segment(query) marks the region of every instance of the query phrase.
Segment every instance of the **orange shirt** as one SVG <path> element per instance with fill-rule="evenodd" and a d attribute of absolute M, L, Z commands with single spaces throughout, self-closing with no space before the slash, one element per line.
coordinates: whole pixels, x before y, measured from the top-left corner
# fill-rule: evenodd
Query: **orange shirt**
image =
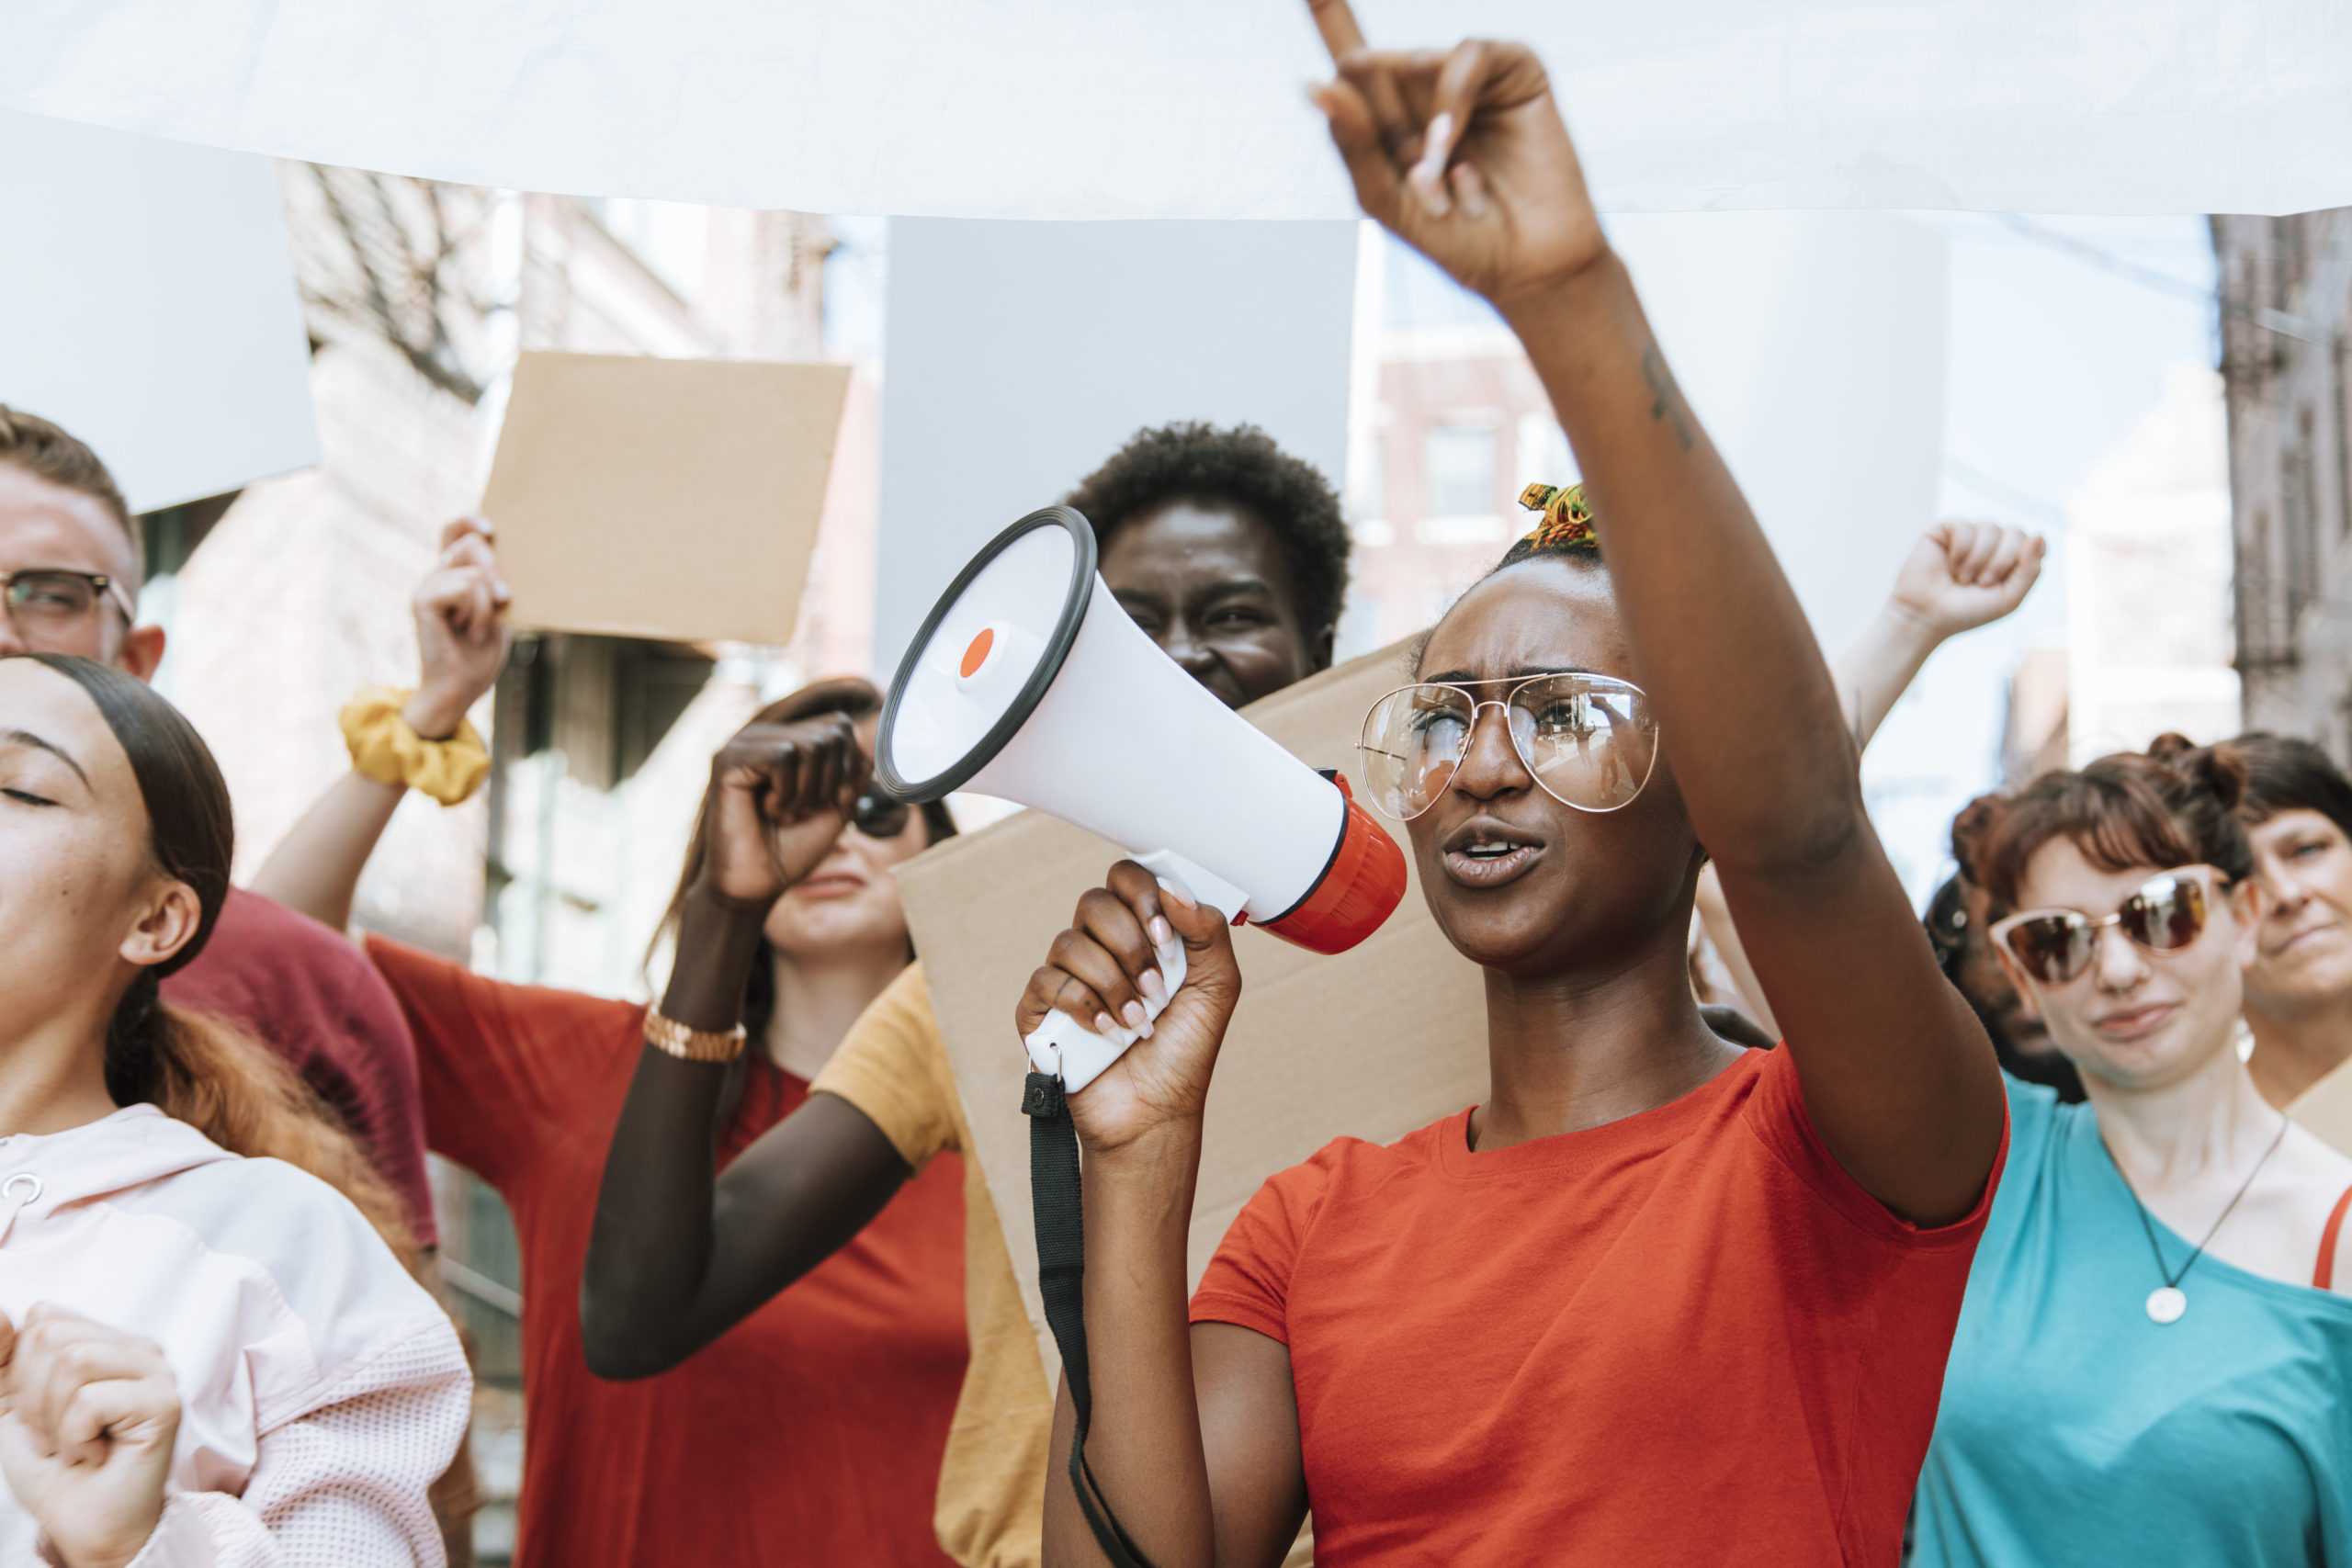
<path fill-rule="evenodd" d="M 966 1361 L 961 1166 L 955 1154 L 939 1154 L 842 1250 L 670 1373 L 626 1384 L 594 1379 L 582 1359 L 578 1306 L 582 1267 L 609 1142 L 641 1048 L 643 1006 L 484 978 L 441 959 L 371 936 L 368 949 L 399 999 L 417 1042 L 428 1146 L 482 1176 L 509 1203 L 521 1246 L 526 1427 L 515 1568 L 815 1568 L 846 1563 L 948 1568 L 933 1529 L 933 1497 Z M 722 1164 L 806 1100 L 808 1084 L 755 1057 L 741 1106 L 719 1143 Z"/>
<path fill-rule="evenodd" d="M 1289 1346 L 1319 1565 L 1371 1563 L 1891 1564 L 1934 1421 L 1947 1354 L 1990 1193 L 1962 1223 L 1926 1232 L 1895 1219 L 1844 1173 L 1810 1127 L 1788 1051 L 1752 1052 L 1682 1100 L 1601 1127 L 1480 1154 L 1468 1147 L 1466 1111 L 1385 1147 L 1344 1138 L 1265 1184 L 1233 1224 L 1193 1300 L 1192 1320 L 1239 1324 Z"/>

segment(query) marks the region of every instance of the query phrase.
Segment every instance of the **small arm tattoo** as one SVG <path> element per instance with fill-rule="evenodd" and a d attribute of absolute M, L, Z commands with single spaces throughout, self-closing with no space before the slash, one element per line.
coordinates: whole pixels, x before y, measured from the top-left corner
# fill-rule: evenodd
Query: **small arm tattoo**
<path fill-rule="evenodd" d="M 1686 451 L 1692 449 L 1694 438 L 1690 422 L 1686 412 L 1686 403 L 1673 375 L 1654 343 L 1645 346 L 1642 365 L 1645 378 L 1655 394 L 1655 400 L 1650 412 L 1653 421 L 1670 418 L 1680 446 Z"/>

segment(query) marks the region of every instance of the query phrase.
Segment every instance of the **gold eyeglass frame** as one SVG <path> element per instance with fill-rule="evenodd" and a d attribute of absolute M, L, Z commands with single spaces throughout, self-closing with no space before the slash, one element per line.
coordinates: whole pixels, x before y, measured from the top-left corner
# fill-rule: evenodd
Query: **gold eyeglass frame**
<path fill-rule="evenodd" d="M 1591 682 L 1633 694 L 1646 706 L 1648 694 L 1631 682 L 1599 674 L 1566 671 L 1462 682 L 1413 682 L 1386 692 L 1367 708 L 1356 749 L 1361 753 L 1403 759 L 1400 754 L 1369 744 L 1371 720 L 1393 697 L 1422 687 L 1458 691 L 1471 705 L 1471 713 L 1463 741 L 1463 758 L 1475 742 L 1481 716 L 1487 707 L 1501 708 L 1506 731 L 1514 752 L 1540 789 L 1565 807 L 1588 814 L 1605 815 L 1626 808 L 1638 799 L 1653 775 L 1662 749 L 1662 728 L 1652 723 L 1653 748 L 1645 773 L 1626 799 L 1611 806 L 1592 807 L 1567 800 L 1545 784 L 1536 764 L 1527 754 L 1509 719 L 1510 700 L 1523 688 L 1540 682 L 1567 679 Z M 1391 811 L 1377 798 L 1378 791 L 1367 790 L 1376 810 L 1396 821 L 1415 820 L 1436 805 L 1435 797 L 1419 810 L 1402 817 Z M 1468 687 L 1509 686 L 1501 698 L 1480 701 Z"/>

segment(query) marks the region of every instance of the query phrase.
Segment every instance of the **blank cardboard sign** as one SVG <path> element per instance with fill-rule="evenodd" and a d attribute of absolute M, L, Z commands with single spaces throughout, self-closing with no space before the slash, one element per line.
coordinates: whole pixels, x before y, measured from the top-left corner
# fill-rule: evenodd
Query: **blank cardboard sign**
<path fill-rule="evenodd" d="M 1246 987 L 1218 1060 L 1208 1105 L 1189 1248 L 1194 1282 L 1232 1219 L 1268 1175 L 1303 1161 L 1335 1137 L 1351 1134 L 1385 1144 L 1485 1098 L 1488 1083 L 1482 973 L 1451 946 L 1430 917 L 1415 876 L 1396 911 L 1375 935 L 1345 954 L 1320 957 L 1248 927 L 1234 933 Z M 1042 1315 L 1030 1195 L 1028 1123 L 1018 1109 L 1028 1064 L 1012 1022 L 1017 998 L 1084 893 L 1124 852 L 1043 812 L 1026 812 L 930 852 L 899 870 L 903 900 L 983 1169 L 1051 1382 L 1060 1364 Z M 1403 643 L 1364 656 L 1252 705 L 1242 714 L 1310 765 L 1342 768 L 1362 797 L 1355 743 L 1370 704 L 1405 680 Z"/>
<path fill-rule="evenodd" d="M 721 638 L 772 645 L 790 641 L 814 543 L 850 371 L 846 366 L 528 353 L 521 355 L 482 509 L 494 525 L 517 626 L 684 641 Z"/>
<path fill-rule="evenodd" d="M 2298 1123 L 2340 1152 L 2352 1154 L 2352 1063 L 2342 1064 L 2312 1085 L 2287 1108 L 2289 1115 Z"/>

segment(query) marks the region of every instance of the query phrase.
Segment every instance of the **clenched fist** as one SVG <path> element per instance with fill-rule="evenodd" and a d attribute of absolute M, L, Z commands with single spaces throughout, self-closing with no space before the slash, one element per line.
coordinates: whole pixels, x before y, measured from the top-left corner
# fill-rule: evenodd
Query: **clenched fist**
<path fill-rule="evenodd" d="M 173 1374 L 158 1345 L 52 1306 L 36 1303 L 18 1325 L 0 1314 L 0 1474 L 68 1568 L 119 1568 L 139 1555 L 160 1518 L 182 1405 Z"/>

